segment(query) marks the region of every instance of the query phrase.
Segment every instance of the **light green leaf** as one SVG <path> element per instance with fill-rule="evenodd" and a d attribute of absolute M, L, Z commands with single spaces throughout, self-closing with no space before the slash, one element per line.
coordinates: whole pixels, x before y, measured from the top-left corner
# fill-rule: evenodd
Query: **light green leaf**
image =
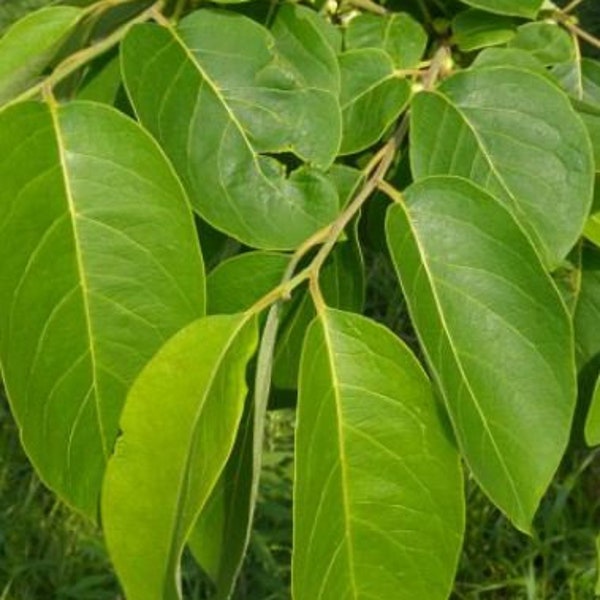
<path fill-rule="evenodd" d="M 238 573 L 246 551 L 247 535 L 251 525 L 250 519 L 252 512 L 250 506 L 253 478 L 253 416 L 252 403 L 247 402 L 234 447 L 225 467 L 210 496 L 195 523 L 188 542 L 194 557 L 215 584 L 217 592 L 212 600 L 227 600 L 232 593 Z"/>
<path fill-rule="evenodd" d="M 512 48 L 522 49 L 530 53 L 545 66 L 550 66 L 569 61 L 575 58 L 576 50 L 572 36 L 556 23 L 541 22 L 523 24 L 518 30 L 517 34 L 507 45 Z"/>
<path fill-rule="evenodd" d="M 0 40 L 0 102 L 0 106 L 15 98 L 36 80 L 54 56 L 82 16 L 84 11 L 73 7 L 58 6 L 44 8 L 29 14 L 11 26 Z"/>
<path fill-rule="evenodd" d="M 286 254 L 257 251 L 242 254 L 231 258 L 218 265 L 207 277 L 207 298 L 208 304 L 207 313 L 212 314 L 230 314 L 243 311 L 248 309 L 263 296 L 279 284 L 291 258 Z"/>
<path fill-rule="evenodd" d="M 169 340 L 143 370 L 130 391 L 120 422 L 122 433 L 107 467 L 102 502 L 103 527 L 111 557 L 128 600 L 180 600 L 179 563 L 185 543 L 198 516 L 213 490 L 233 447 L 247 392 L 245 376 L 247 364 L 254 353 L 257 341 L 256 320 L 244 314 L 223 316 L 209 316 L 192 323 Z"/>
<path fill-rule="evenodd" d="M 157 138 L 171 159 L 186 186 L 195 209 L 212 225 L 251 246 L 267 249 L 292 249 L 336 216 L 337 194 L 325 175 L 311 166 L 328 169 L 338 151 L 341 134 L 341 118 L 337 97 L 332 91 L 336 84 L 337 66 L 318 63 L 320 54 L 333 51 L 322 40 L 323 49 L 310 48 L 316 66 L 311 63 L 300 71 L 298 65 L 289 63 L 284 52 L 279 52 L 272 34 L 260 25 L 241 15 L 204 9 L 184 18 L 177 30 L 149 24 L 134 27 L 122 44 L 122 61 L 126 86 L 140 120 Z M 285 166 L 270 154 L 290 151 L 308 163 L 287 176 Z M 298 26 L 301 36 L 305 35 L 307 25 L 300 14 Z M 286 9 L 286 29 L 292 19 Z"/>
<path fill-rule="evenodd" d="M 442 420 L 428 379 L 410 351 L 391 332 L 360 315 L 325 308 L 309 328 L 303 350 L 299 391 L 294 494 L 294 546 L 292 562 L 292 587 L 295 600 L 363 598 L 405 600 L 445 600 L 450 593 L 462 539 L 464 524 L 462 477 L 458 455 Z"/>
<path fill-rule="evenodd" d="M 558 267 L 580 236 L 591 205 L 593 192 L 594 164 L 591 144 L 585 127 L 562 92 L 548 80 L 531 72 L 508 67 L 476 68 L 458 73 L 444 82 L 436 92 L 422 92 L 413 99 L 411 110 L 411 164 L 414 177 L 418 179 L 431 175 L 457 175 L 467 178 L 484 187 L 508 208 L 526 231 L 546 264 L 551 270 Z"/>
<path fill-rule="evenodd" d="M 528 532 L 539 501 L 557 469 L 568 442 L 576 394 L 571 320 L 555 287 L 518 224 L 497 200 L 465 180 L 451 177 L 433 177 L 414 184 L 405 194 L 406 204 L 390 206 L 386 225 L 388 242 L 416 331 L 435 379 L 444 396 L 463 455 L 482 488 L 519 529 Z"/>
<path fill-rule="evenodd" d="M 505 43 L 515 37 L 516 25 L 514 18 L 501 15 L 494 15 L 475 9 L 469 9 L 457 14 L 452 22 L 453 40 L 462 51 L 468 52 L 486 47 Z"/>
<path fill-rule="evenodd" d="M 384 16 L 363 13 L 350 21 L 345 34 L 345 50 L 366 49 L 379 49 L 385 51 L 391 59 L 395 68 L 400 69 L 409 69 L 418 67 L 427 46 L 427 35 L 422 26 L 409 15 L 405 13 L 396 13 Z"/>
<path fill-rule="evenodd" d="M 355 312 L 362 312 L 365 291 L 364 268 L 361 250 L 357 237 L 357 233 L 355 229 L 347 241 L 339 243 L 331 254 L 323 269 L 320 280 L 321 290 L 328 304 L 339 309 Z M 308 290 L 301 290 L 285 308 L 275 351 L 273 374 L 273 385 L 281 389 L 297 389 L 298 373 L 301 351 L 306 330 L 315 315 L 315 309 Z"/>
<path fill-rule="evenodd" d="M 340 154 L 351 154 L 364 150 L 378 141 L 388 128 L 398 117 L 407 105 L 410 95 L 410 87 L 407 80 L 398 76 L 390 59 L 385 52 L 375 49 L 360 49 L 346 52 L 340 55 L 339 59 L 342 81 L 340 97 L 343 122 L 343 134 Z"/>
<path fill-rule="evenodd" d="M 585 430 L 585 434 L 588 445 L 592 446 L 600 444 L 600 376 L 596 383 L 596 384 L 587 418 Z"/>
<path fill-rule="evenodd" d="M 128 388 L 149 358 L 172 334 L 204 313 L 204 288 L 203 267 L 191 215 L 183 190 L 159 148 L 139 126 L 110 107 L 84 102 L 75 102 L 56 107 L 35 103 L 17 104 L 0 112 L 0 262 L 2 269 L 0 289 L 0 354 L 7 392 L 27 453 L 46 484 L 71 504 L 95 518 L 101 479 L 117 433 L 119 416 Z"/>
<path fill-rule="evenodd" d="M 461 0 L 466 4 L 492 13 L 509 15 L 533 19 L 536 17 L 543 4 L 544 0 Z"/>

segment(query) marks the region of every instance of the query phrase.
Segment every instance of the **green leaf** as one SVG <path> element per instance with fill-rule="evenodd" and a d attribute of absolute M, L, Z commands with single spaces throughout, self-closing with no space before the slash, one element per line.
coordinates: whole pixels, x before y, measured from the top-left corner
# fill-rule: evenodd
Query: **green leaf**
<path fill-rule="evenodd" d="M 463 455 L 482 488 L 519 528 L 528 533 L 536 508 L 561 459 L 568 441 L 576 394 L 571 321 L 555 287 L 518 224 L 498 201 L 467 181 L 452 177 L 433 177 L 414 184 L 405 194 L 406 204 L 390 206 L 386 225 L 388 242 L 413 323 L 435 379 L 444 396 Z"/>
<path fill-rule="evenodd" d="M 241 15 L 210 10 L 199 10 L 183 20 L 177 30 L 147 24 L 134 27 L 123 42 L 122 55 L 125 83 L 140 120 L 157 138 L 171 159 L 186 186 L 195 209 L 212 225 L 251 246 L 267 249 L 292 249 L 336 216 L 337 194 L 325 175 L 310 165 L 327 169 L 340 148 L 341 118 L 336 92 L 337 63 L 319 63 L 321 54 L 335 56 L 324 40 L 320 49 L 310 48 L 314 61 L 302 68 L 286 60 L 286 52 L 279 50 L 271 33 L 258 24 Z M 270 154 L 290 151 L 309 163 L 287 175 L 284 165 Z M 307 26 L 300 14 L 297 18 L 300 44 Z M 291 28 L 289 8 L 284 11 L 287 29 Z"/>
<path fill-rule="evenodd" d="M 492 13 L 509 15 L 533 19 L 536 17 L 545 0 L 461 0 L 466 4 Z"/>
<path fill-rule="evenodd" d="M 598 175 L 596 181 L 594 201 L 589 218 L 584 229 L 584 236 L 593 243 L 600 249 L 600 175 Z M 598 123 L 600 126 L 600 119 L 598 119 Z"/>
<path fill-rule="evenodd" d="M 256 319 L 241 315 L 207 316 L 191 324 L 169 340 L 143 370 L 130 391 L 121 419 L 122 434 L 108 465 L 103 489 L 102 508 L 104 533 L 114 566 L 129 600 L 171 600 L 180 598 L 179 563 L 184 546 L 198 515 L 207 501 L 233 447 L 247 392 L 245 376 L 247 364 L 255 351 L 257 339 Z"/>
<path fill-rule="evenodd" d="M 116 102 L 117 96 L 122 84 L 122 81 L 119 56 L 114 54 L 107 59 L 103 58 L 97 63 L 93 65 L 83 81 L 77 93 L 77 98 L 81 100 L 89 100 L 112 105 Z"/>
<path fill-rule="evenodd" d="M 518 30 L 517 34 L 507 45 L 512 48 L 522 49 L 530 53 L 545 66 L 550 66 L 569 61 L 575 58 L 576 50 L 573 39 L 566 30 L 562 29 L 557 23 L 541 22 L 523 24 Z"/>
<path fill-rule="evenodd" d="M 600 321 L 600 249 L 585 244 L 582 253 L 580 290 L 574 316 L 575 341 L 577 364 L 580 371 L 584 372 L 587 383 L 593 385 L 600 370 L 600 329 L 598 325 Z"/>
<path fill-rule="evenodd" d="M 230 597 L 247 546 L 247 534 L 251 525 L 249 504 L 252 491 L 253 473 L 252 455 L 253 435 L 253 415 L 252 404 L 247 402 L 238 432 L 234 448 L 223 471 L 203 509 L 195 523 L 188 542 L 194 557 L 215 584 L 217 591 L 213 600 L 226 600 Z"/>
<path fill-rule="evenodd" d="M 468 52 L 490 46 L 506 43 L 515 36 L 516 24 L 513 18 L 501 15 L 494 15 L 475 9 L 469 9 L 456 15 L 452 22 L 453 40 L 462 51 Z"/>
<path fill-rule="evenodd" d="M 586 423 L 585 431 L 585 435 L 588 445 L 592 446 L 600 444 L 600 376 L 596 383 L 596 384 Z"/>
<path fill-rule="evenodd" d="M 587 104 L 600 107 L 600 62 L 587 58 L 571 61 L 556 66 L 553 70 L 553 74 L 557 77 L 561 84 L 569 93 L 573 97 Z"/>
<path fill-rule="evenodd" d="M 246 310 L 271 290 L 279 285 L 291 258 L 286 254 L 256 251 L 235 256 L 219 264 L 207 277 L 207 298 L 208 304 L 207 313 L 212 314 L 230 314 Z"/>
<path fill-rule="evenodd" d="M 37 103 L 17 104 L 0 113 L 0 262 L 2 269 L 0 289 L 0 355 L 7 392 L 27 453 L 46 484 L 63 498 L 95 518 L 101 479 L 117 433 L 119 416 L 128 388 L 149 358 L 172 334 L 204 313 L 204 288 L 203 267 L 191 215 L 183 190 L 157 145 L 134 122 L 108 107 L 84 101 L 50 107 Z"/>
<path fill-rule="evenodd" d="M 531 71 L 536 74 L 545 77 L 554 82 L 551 74 L 531 53 L 521 49 L 500 47 L 501 48 L 488 48 L 479 53 L 473 62 L 470 68 L 499 67 L 504 67 L 507 65 L 523 70 Z"/>
<path fill-rule="evenodd" d="M 381 16 L 364 13 L 350 20 L 345 35 L 345 50 L 368 49 L 380 49 L 387 53 L 396 69 L 410 69 L 418 67 L 426 49 L 428 38 L 422 26 L 409 15 L 405 13 L 397 13 Z"/>
<path fill-rule="evenodd" d="M 443 423 L 427 377 L 408 349 L 389 331 L 362 316 L 325 308 L 308 330 L 302 356 L 298 412 L 294 498 L 294 546 L 292 562 L 292 585 L 295 600 L 325 598 L 446 599 L 450 592 L 460 550 L 464 526 L 462 477 L 458 454 Z"/>
<path fill-rule="evenodd" d="M 44 8 L 29 14 L 11 26 L 0 40 L 0 102 L 0 106 L 13 99 L 35 82 L 83 15 L 83 11 L 73 7 L 57 6 Z"/>
<path fill-rule="evenodd" d="M 563 93 L 548 80 L 531 72 L 506 67 L 476 69 L 458 73 L 444 82 L 437 91 L 420 93 L 413 99 L 411 111 L 411 164 L 414 177 L 418 179 L 431 175 L 457 175 L 467 178 L 484 187 L 504 204 L 527 232 L 546 265 L 551 269 L 558 267 L 580 236 L 592 202 L 594 169 L 592 149 L 586 129 Z"/>
<path fill-rule="evenodd" d="M 328 304 L 339 309 L 355 312 L 361 312 L 364 304 L 365 287 L 363 258 L 355 229 L 349 240 L 339 243 L 331 254 L 323 269 L 320 280 L 321 290 Z M 301 351 L 306 330 L 315 315 L 315 309 L 308 290 L 301 290 L 283 315 L 274 359 L 273 384 L 280 389 L 297 389 L 298 373 Z"/>
<path fill-rule="evenodd" d="M 340 154 L 351 154 L 364 150 L 378 141 L 385 132 L 407 106 L 410 95 L 410 86 L 406 79 L 402 78 L 395 72 L 393 64 L 385 52 L 375 49 L 361 49 L 346 52 L 340 55 L 339 59 L 342 81 L 340 97 L 343 123 L 343 134 Z"/>

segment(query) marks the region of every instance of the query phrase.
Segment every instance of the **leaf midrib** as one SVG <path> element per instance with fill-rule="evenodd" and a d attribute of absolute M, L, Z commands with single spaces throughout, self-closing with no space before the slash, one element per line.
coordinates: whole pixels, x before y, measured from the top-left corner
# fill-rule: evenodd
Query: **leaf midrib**
<path fill-rule="evenodd" d="M 94 391 L 94 403 L 104 458 L 107 460 L 109 455 L 107 439 L 103 423 L 100 405 L 100 397 L 97 372 L 98 366 L 92 320 L 91 310 L 88 297 L 90 288 L 86 273 L 84 261 L 81 249 L 82 245 L 77 225 L 78 213 L 70 183 L 68 162 L 65 152 L 65 143 L 62 132 L 58 113 L 59 107 L 51 99 L 47 104 L 56 139 L 56 144 L 63 182 L 69 217 L 71 221 L 77 270 L 80 284 L 84 317 L 90 355 L 92 379 L 91 386 Z"/>

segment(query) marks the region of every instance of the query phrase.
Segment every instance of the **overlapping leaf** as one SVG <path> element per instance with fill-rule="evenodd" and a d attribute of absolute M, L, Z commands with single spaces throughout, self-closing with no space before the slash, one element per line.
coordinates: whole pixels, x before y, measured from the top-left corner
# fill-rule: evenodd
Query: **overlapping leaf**
<path fill-rule="evenodd" d="M 591 446 L 600 444 L 600 376 L 596 383 L 596 384 L 587 418 L 585 433 L 587 443 Z"/>
<path fill-rule="evenodd" d="M 0 273 L 0 354 L 6 387 L 13 412 L 19 424 L 25 449 L 44 481 L 62 497 L 95 518 L 97 498 L 106 461 L 116 436 L 119 414 L 129 386 L 150 356 L 177 330 L 204 313 L 203 268 L 190 211 L 183 190 L 158 147 L 134 122 L 106 106 L 76 102 L 58 107 L 29 103 L 16 105 L 0 112 Z"/>
<path fill-rule="evenodd" d="M 433 177 L 414 184 L 406 193 L 406 204 L 390 207 L 387 222 L 388 242 L 415 327 L 434 376 L 443 393 L 462 452 L 482 488 L 521 530 L 529 531 L 533 514 L 561 459 L 568 441 L 576 394 L 571 322 L 557 291 L 525 235 L 504 207 L 481 189 L 459 178 Z"/>
<path fill-rule="evenodd" d="M 442 423 L 429 381 L 412 354 L 391 332 L 360 315 L 325 309 L 309 328 L 303 350 L 300 380 L 294 494 L 294 547 L 292 563 L 292 587 L 295 600 L 342 598 L 446 599 L 452 583 L 463 532 L 462 476 L 457 453 Z"/>
<path fill-rule="evenodd" d="M 484 187 L 504 204 L 527 232 L 548 267 L 556 269 L 580 236 L 592 202 L 594 165 L 591 145 L 585 127 L 562 92 L 545 78 L 531 72 L 507 67 L 476 68 L 456 74 L 441 85 L 437 91 L 421 93 L 413 100 L 411 114 L 411 165 L 416 179 L 431 175 L 457 175 L 467 178 Z"/>
<path fill-rule="evenodd" d="M 567 31 L 556 23 L 542 22 L 524 24 L 518 29 L 517 34 L 509 43 L 509 47 L 525 50 L 530 53 L 545 66 L 550 66 L 569 61 L 575 59 L 576 53 L 575 43 Z"/>
<path fill-rule="evenodd" d="M 260 25 L 241 15 L 211 10 L 198 10 L 183 20 L 176 30 L 148 24 L 134 27 L 123 43 L 122 58 L 126 85 L 140 120 L 157 138 L 173 162 L 187 188 L 193 205 L 209 223 L 251 246 L 268 249 L 293 248 L 335 216 L 338 202 L 334 186 L 313 165 L 325 169 L 330 166 L 339 148 L 341 133 L 341 118 L 337 95 L 339 73 L 334 51 L 302 12 L 288 4 L 280 10 L 281 52 L 276 37 Z M 287 175 L 285 166 L 270 154 L 292 152 L 308 164 Z M 294 44 L 304 49 L 307 60 L 290 62 L 287 32 L 294 28 Z M 234 31 L 235 35 L 222 35 L 226 31 Z"/>
<path fill-rule="evenodd" d="M 340 55 L 339 59 L 342 81 L 340 97 L 343 122 L 343 134 L 340 154 L 351 154 L 364 150 L 378 141 L 391 124 L 395 121 L 407 104 L 410 96 L 410 86 L 405 78 L 399 77 L 391 60 L 385 52 L 375 49 L 360 49 L 348 51 Z"/>
<path fill-rule="evenodd" d="M 36 80 L 54 56 L 82 16 L 83 11 L 75 7 L 57 6 L 44 8 L 29 14 L 14 24 L 0 40 L 0 106 L 17 96 Z"/>
<path fill-rule="evenodd" d="M 247 392 L 245 377 L 247 364 L 255 350 L 257 339 L 256 320 L 244 314 L 223 316 L 209 316 L 195 322 L 174 336 L 147 365 L 132 387 L 121 419 L 122 436 L 109 463 L 104 484 L 102 505 L 104 531 L 113 562 L 129 600 L 171 600 L 180 598 L 179 563 L 184 546 L 198 515 L 208 499 L 233 447 Z"/>
<path fill-rule="evenodd" d="M 461 0 L 466 4 L 493 13 L 510 15 L 532 19 L 536 17 L 543 4 L 544 0 Z"/>
<path fill-rule="evenodd" d="M 494 15 L 475 9 L 469 9 L 456 15 L 452 22 L 453 39 L 460 49 L 467 52 L 504 43 L 512 39 L 516 33 L 515 19 L 502 15 Z"/>

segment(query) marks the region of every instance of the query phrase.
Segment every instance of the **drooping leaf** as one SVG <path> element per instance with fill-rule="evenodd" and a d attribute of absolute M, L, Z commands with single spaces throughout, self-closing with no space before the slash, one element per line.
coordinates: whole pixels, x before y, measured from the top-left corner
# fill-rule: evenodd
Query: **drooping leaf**
<path fill-rule="evenodd" d="M 323 268 L 320 283 L 323 294 L 328 304 L 339 309 L 355 312 L 360 312 L 363 306 L 365 293 L 364 268 L 361 251 L 355 230 L 350 239 L 337 245 Z M 310 295 L 307 290 L 301 290 L 289 304 L 285 307 L 275 353 L 273 375 L 273 384 L 279 389 L 297 389 L 298 373 L 301 351 L 306 330 L 315 315 L 315 309 Z"/>
<path fill-rule="evenodd" d="M 251 526 L 251 516 L 250 501 L 252 492 L 253 472 L 253 417 L 254 413 L 252 403 L 247 403 L 238 431 L 234 447 L 225 467 L 210 496 L 195 523 L 188 541 L 189 545 L 194 557 L 215 584 L 216 588 L 215 600 L 227 600 L 231 594 L 246 550 L 247 534 Z"/>
<path fill-rule="evenodd" d="M 348 51 L 340 55 L 339 59 L 342 81 L 340 97 L 343 123 L 343 134 L 340 154 L 350 154 L 362 151 L 378 141 L 407 105 L 410 95 L 410 86 L 405 78 L 398 76 L 390 59 L 385 52 L 375 49 L 359 49 Z"/>
<path fill-rule="evenodd" d="M 77 94 L 77 98 L 81 100 L 89 100 L 112 105 L 114 104 L 121 86 L 122 81 L 119 56 L 116 54 L 106 58 L 93 65 L 82 82 Z"/>
<path fill-rule="evenodd" d="M 492 13 L 509 15 L 527 18 L 535 18 L 543 4 L 544 0 L 461 0 L 466 4 Z"/>
<path fill-rule="evenodd" d="M 509 41 L 508 46 L 512 48 L 521 49 L 530 53 L 545 66 L 550 66 L 567 62 L 575 58 L 576 51 L 573 39 L 566 30 L 560 27 L 557 23 L 541 22 L 523 24 L 518 30 L 515 37 Z"/>
<path fill-rule="evenodd" d="M 328 169 L 338 151 L 341 133 L 341 116 L 335 90 L 339 74 L 333 52 L 323 40 L 322 47 L 309 49 L 315 62 L 302 69 L 286 60 L 286 53 L 279 52 L 272 33 L 242 15 L 205 9 L 197 11 L 181 21 L 177 30 L 149 24 L 134 27 L 123 42 L 122 57 L 125 83 L 140 120 L 158 139 L 180 174 L 196 210 L 212 225 L 251 246 L 267 249 L 286 249 L 294 247 L 335 217 L 338 197 L 326 176 L 310 165 Z M 270 154 L 290 151 L 308 163 L 287 176 L 284 165 Z M 295 17 L 304 36 L 306 23 L 288 7 L 283 13 L 286 17 L 286 28 Z M 329 51 L 334 61 L 326 64 L 318 62 Z"/>
<path fill-rule="evenodd" d="M 390 206 L 387 221 L 388 243 L 409 308 L 411 318 L 436 381 L 442 391 L 463 454 L 480 486 L 522 531 L 529 531 L 535 510 L 560 461 L 568 441 L 576 394 L 571 321 L 556 289 L 522 230 L 502 205 L 484 191 L 457 177 L 432 177 L 413 184 L 405 194 L 406 204 Z"/>
<path fill-rule="evenodd" d="M 588 387 L 594 384 L 598 373 L 600 373 L 600 328 L 598 324 L 600 320 L 600 250 L 590 245 L 584 245 L 582 253 L 580 290 L 574 314 L 575 341 L 577 364 L 585 380 L 583 387 Z"/>
<path fill-rule="evenodd" d="M 363 13 L 350 21 L 345 34 L 345 50 L 368 49 L 379 49 L 384 51 L 390 58 L 395 69 L 409 69 L 418 67 L 427 46 L 427 35 L 422 26 L 409 15 L 405 13 L 398 13 L 382 16 Z"/>
<path fill-rule="evenodd" d="M 146 362 L 172 334 L 204 313 L 204 283 L 202 262 L 188 205 L 182 188 L 160 150 L 138 125 L 109 107 L 85 102 L 75 102 L 61 106 L 28 103 L 11 106 L 0 113 L 0 316 L 0 357 L 12 410 L 20 428 L 24 447 L 45 483 L 66 500 L 95 518 L 100 483 L 117 431 L 119 416 L 128 388 Z"/>
<path fill-rule="evenodd" d="M 585 434 L 588 445 L 592 446 L 600 444 L 600 376 L 597 380 L 586 422 Z"/>
<path fill-rule="evenodd" d="M 104 531 L 112 559 L 128 600 L 180 600 L 179 562 L 185 543 L 200 512 L 208 499 L 233 447 L 247 392 L 245 376 L 247 364 L 255 350 L 257 338 L 256 320 L 244 314 L 223 316 L 210 316 L 197 320 L 170 339 L 142 371 L 129 393 L 120 423 L 122 432 L 108 465 L 103 488 L 102 509 Z"/>
<path fill-rule="evenodd" d="M 594 170 L 593 153 L 587 132 L 565 95 L 548 80 L 532 72 L 506 67 L 492 67 L 460 72 L 447 80 L 434 92 L 422 92 L 413 99 L 411 111 L 411 164 L 415 180 L 431 175 L 457 175 L 467 178 L 484 187 L 504 204 L 527 232 L 546 265 L 552 270 L 559 265 L 580 236 L 592 202 Z"/>
<path fill-rule="evenodd" d="M 218 265 L 207 277 L 207 314 L 231 314 L 249 309 L 258 300 L 279 284 L 290 260 L 289 256 L 279 253 L 257 251 L 242 254 L 231 258 Z"/>
<path fill-rule="evenodd" d="M 378 598 L 443 600 L 449 596 L 461 543 L 464 524 L 462 478 L 457 452 L 443 424 L 428 379 L 411 353 L 391 332 L 360 315 L 325 309 L 310 326 L 303 349 L 299 396 L 294 493 L 294 546 L 292 562 L 292 586 L 295 600 L 312 600 L 318 598 Z"/>
<path fill-rule="evenodd" d="M 76 7 L 56 6 L 43 8 L 27 15 L 12 25 L 0 40 L 0 106 L 15 98 L 36 80 L 54 56 L 82 16 L 83 12 Z"/>
<path fill-rule="evenodd" d="M 515 36 L 516 26 L 514 18 L 501 15 L 493 15 L 477 9 L 469 9 L 457 14 L 452 22 L 453 40 L 461 50 L 468 52 L 487 47 L 506 43 Z"/>

